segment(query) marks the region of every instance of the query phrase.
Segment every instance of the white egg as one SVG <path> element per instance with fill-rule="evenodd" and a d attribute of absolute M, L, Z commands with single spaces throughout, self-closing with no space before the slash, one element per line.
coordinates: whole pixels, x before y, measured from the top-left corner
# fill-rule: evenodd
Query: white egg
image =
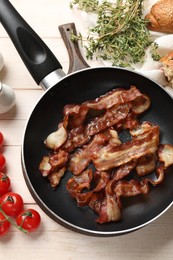
<path fill-rule="evenodd" d="M 1 53 L 0 54 L 0 71 L 1 71 L 4 65 L 4 59 Z"/>

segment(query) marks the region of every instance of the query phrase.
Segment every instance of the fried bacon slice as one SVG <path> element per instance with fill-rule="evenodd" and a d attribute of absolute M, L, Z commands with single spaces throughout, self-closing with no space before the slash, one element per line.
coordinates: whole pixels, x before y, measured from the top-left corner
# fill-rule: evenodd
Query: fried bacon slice
<path fill-rule="evenodd" d="M 130 105 L 126 104 L 123 105 L 114 107 L 109 110 L 106 111 L 104 115 L 96 118 L 90 122 L 86 125 L 85 126 L 83 125 L 77 128 L 71 130 L 68 135 L 67 141 L 63 144 L 62 149 L 67 150 L 65 151 L 71 152 L 76 148 L 81 146 L 87 143 L 91 138 L 91 136 L 95 135 L 100 132 L 112 126 L 117 124 L 122 120 L 124 120 L 127 116 L 130 110 Z"/>
<path fill-rule="evenodd" d="M 132 111 L 133 113 L 138 115 L 143 113 L 144 112 L 149 108 L 151 103 L 150 98 L 146 95 L 143 94 L 143 95 L 138 96 L 136 99 L 132 100 L 131 105 L 132 103 Z"/>
<path fill-rule="evenodd" d="M 109 148 L 105 153 L 105 147 L 98 152 L 93 154 L 92 159 L 94 165 L 98 171 L 103 171 L 108 170 L 110 169 L 126 163 L 132 160 L 137 159 L 149 153 L 153 153 L 157 150 L 159 142 L 159 127 L 157 126 L 153 126 L 150 131 L 142 135 L 138 136 L 130 141 L 119 145 L 114 147 L 109 150 Z"/>
<path fill-rule="evenodd" d="M 164 167 L 166 168 L 173 164 L 173 145 L 167 144 L 163 144 L 159 146 L 158 154 L 159 158 L 159 161 L 164 163 Z"/>
<path fill-rule="evenodd" d="M 135 168 L 137 163 L 136 160 L 131 160 L 131 161 L 125 164 L 121 165 L 113 172 L 113 176 L 112 181 L 113 183 L 123 178 L 128 175 L 129 175 L 130 172 Z"/>
<path fill-rule="evenodd" d="M 66 128 L 67 130 L 68 120 L 68 116 L 64 116 L 63 121 L 64 122 L 61 122 L 58 126 L 58 127 L 57 131 L 53 132 L 47 136 L 47 137 L 44 142 L 45 146 L 50 149 L 57 150 L 67 139 L 67 132 Z"/>
<path fill-rule="evenodd" d="M 149 190 L 149 186 L 148 183 L 143 183 L 139 181 L 131 179 L 130 181 L 122 180 L 117 181 L 114 187 L 111 191 L 107 189 L 106 190 L 106 194 L 100 206 L 99 215 L 98 219 L 96 221 L 101 224 L 113 221 L 118 221 L 120 220 L 122 216 L 121 211 L 121 197 L 126 197 L 135 196 L 141 194 L 147 194 Z"/>
<path fill-rule="evenodd" d="M 111 146 L 115 146 L 121 143 L 117 131 L 113 129 L 110 129 L 106 131 L 96 135 L 93 138 L 88 144 L 82 146 L 82 148 L 78 148 L 71 156 L 70 160 L 69 161 L 68 167 L 71 172 L 73 172 L 74 175 L 78 175 L 79 174 L 88 166 L 91 161 L 92 155 L 93 153 L 98 151 L 102 148 L 103 148 L 108 141 Z"/>
<path fill-rule="evenodd" d="M 144 122 L 136 124 L 136 126 L 134 128 L 130 129 L 130 134 L 133 136 L 131 137 L 136 137 L 140 136 L 145 133 L 151 130 L 153 126 L 150 122 L 146 121 L 144 121 Z"/>
<path fill-rule="evenodd" d="M 73 152 L 72 151 L 76 149 L 74 148 L 80 147 L 90 141 L 91 137 L 92 136 L 86 135 L 85 131 L 86 127 L 83 125 L 82 125 L 78 127 L 73 129 L 68 133 L 68 137 L 66 142 L 63 144 L 61 148 L 69 152 Z"/>
<path fill-rule="evenodd" d="M 116 184 L 114 188 L 114 192 L 116 195 L 119 201 L 121 196 L 126 197 L 135 196 L 139 194 L 147 194 L 149 190 L 149 187 L 147 182 L 136 180 L 133 179 L 128 181 L 124 180 L 119 180 Z"/>
<path fill-rule="evenodd" d="M 144 176 L 151 173 L 155 170 L 157 161 L 157 157 L 156 153 L 152 153 L 154 154 L 146 154 L 146 155 L 139 158 L 137 163 L 136 170 L 137 174 L 140 176 Z"/>
<path fill-rule="evenodd" d="M 89 144 L 85 145 L 81 148 L 78 148 L 75 152 L 71 157 L 69 163 L 69 169 L 74 175 L 78 175 L 79 174 L 88 166 L 91 161 L 91 157 L 93 152 L 95 152 L 99 151 L 108 140 L 108 136 L 107 136 L 103 134 L 98 134 L 94 136 L 94 137 L 90 142 Z"/>
<path fill-rule="evenodd" d="M 130 89 L 126 90 L 121 88 L 115 89 L 111 90 L 113 91 L 108 92 L 104 95 L 100 96 L 101 97 L 94 99 L 96 100 L 84 102 L 84 106 L 85 105 L 90 108 L 99 110 L 104 109 L 108 109 L 113 106 L 119 104 L 119 105 L 122 104 L 127 103 L 131 101 L 136 99 L 139 96 L 143 95 L 135 86 L 131 86 Z"/>
<path fill-rule="evenodd" d="M 121 210 L 117 202 L 116 196 L 111 196 L 107 194 L 106 195 L 103 201 L 102 201 L 99 212 L 99 216 L 96 221 L 97 222 L 101 224 L 113 221 L 119 221 L 121 218 Z"/>
<path fill-rule="evenodd" d="M 71 177 L 68 181 L 66 185 L 66 187 L 72 197 L 75 198 L 77 197 L 77 193 L 78 195 L 84 188 L 88 189 L 90 188 L 90 184 L 93 177 L 93 174 L 91 169 L 87 169 L 80 174 L 81 175 Z"/>
<path fill-rule="evenodd" d="M 112 106 L 124 104 L 134 100 L 138 97 L 143 95 L 135 86 L 131 86 L 130 89 L 127 90 L 119 88 L 106 93 L 106 94 L 99 97 L 94 100 L 87 101 L 81 104 L 82 105 L 76 104 L 72 105 L 74 104 L 66 105 L 64 108 L 64 112 L 63 110 L 64 115 L 69 117 L 69 121 L 68 124 L 70 125 L 70 129 L 79 126 L 84 123 L 84 121 L 89 110 L 106 110 L 112 107 Z"/>
<path fill-rule="evenodd" d="M 53 151 L 49 156 L 44 156 L 41 162 L 40 161 L 39 169 L 40 171 L 44 177 L 48 176 L 51 172 L 57 171 L 57 170 L 62 168 L 62 167 L 66 166 L 67 163 L 69 159 L 69 153 L 63 150 L 58 150 L 57 152 Z"/>
<path fill-rule="evenodd" d="M 60 169 L 49 174 L 48 177 L 48 178 L 50 182 L 51 187 L 55 189 L 59 184 L 61 179 L 64 175 L 66 171 L 66 167 L 64 167 Z"/>
<path fill-rule="evenodd" d="M 75 192 L 75 198 L 77 201 L 78 206 L 82 207 L 87 205 L 89 204 L 94 193 L 98 193 L 102 191 L 106 186 L 109 180 L 110 176 L 110 174 L 106 172 L 95 172 L 93 178 L 97 178 L 95 185 L 95 188 L 87 192 Z M 74 179 L 76 177 L 75 175 Z M 67 188 L 68 190 L 68 185 Z"/>
<path fill-rule="evenodd" d="M 56 150 L 67 140 L 67 132 L 63 125 L 61 125 L 58 129 L 58 130 L 54 132 L 47 136 L 47 137 L 44 142 L 47 147 L 47 148 L 51 149 Z"/>
<path fill-rule="evenodd" d="M 43 156 L 42 160 L 39 165 L 39 169 L 42 174 L 43 178 L 44 177 L 48 176 L 51 171 L 51 166 L 49 162 L 49 156 Z"/>
<path fill-rule="evenodd" d="M 125 119 L 130 111 L 130 104 L 122 104 L 124 105 L 116 106 L 118 105 L 111 107 L 112 108 L 106 110 L 106 111 L 102 116 L 98 117 L 97 117 L 87 124 L 86 129 L 86 134 L 91 136 L 96 134 L 101 131 L 107 129 L 107 128 L 115 125 Z"/>
<path fill-rule="evenodd" d="M 49 157 L 49 162 L 51 166 L 51 171 L 53 171 L 62 167 L 65 166 L 69 159 L 69 153 L 68 153 L 65 151 L 60 149 L 56 152 L 54 151 Z"/>
<path fill-rule="evenodd" d="M 85 105 L 73 104 L 69 104 L 65 106 L 63 112 L 65 116 L 68 116 L 68 130 L 70 130 L 79 126 L 82 125 L 85 120 L 86 117 L 89 110 L 89 108 Z"/>

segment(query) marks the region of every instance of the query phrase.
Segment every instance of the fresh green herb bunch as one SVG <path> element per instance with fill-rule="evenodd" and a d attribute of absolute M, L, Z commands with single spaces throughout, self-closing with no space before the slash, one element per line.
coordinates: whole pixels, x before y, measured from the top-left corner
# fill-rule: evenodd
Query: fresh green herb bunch
<path fill-rule="evenodd" d="M 93 12 L 97 14 L 97 21 L 95 27 L 89 28 L 89 35 L 87 38 L 88 45 L 83 47 L 87 48 L 86 49 L 86 55 L 87 59 L 92 59 L 94 56 L 98 59 L 109 60 L 115 66 L 125 67 L 129 67 L 133 64 L 144 61 L 145 52 L 147 47 L 151 46 L 151 50 L 153 59 L 157 60 L 160 58 L 157 52 L 157 45 L 152 42 L 149 31 L 146 27 L 148 21 L 142 17 L 143 5 L 144 0 L 118 0 L 114 3 L 107 1 L 103 1 L 100 5 L 98 1 L 82 0 L 76 0 L 72 2 L 72 7 L 74 4 L 78 4 L 78 8 L 87 12 Z M 83 44 L 84 40 L 80 34 L 78 37 L 72 37 L 73 39 L 77 39 L 82 41 Z"/>
<path fill-rule="evenodd" d="M 73 6 L 73 5 L 78 4 L 78 8 L 81 10 L 88 12 L 88 13 L 97 12 L 98 7 L 99 5 L 99 1 L 95 0 L 75 0 L 71 2 L 70 5 L 71 9 Z"/>

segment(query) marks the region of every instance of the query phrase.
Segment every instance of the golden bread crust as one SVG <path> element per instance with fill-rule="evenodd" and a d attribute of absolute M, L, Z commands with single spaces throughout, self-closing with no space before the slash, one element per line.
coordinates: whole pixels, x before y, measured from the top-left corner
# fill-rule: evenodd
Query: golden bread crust
<path fill-rule="evenodd" d="M 173 33 L 173 1 L 171 0 L 161 0 L 152 6 L 152 7 L 149 14 L 146 15 L 146 19 L 150 20 L 149 21 L 149 23 L 147 27 L 150 30 L 161 32 L 169 33 Z"/>

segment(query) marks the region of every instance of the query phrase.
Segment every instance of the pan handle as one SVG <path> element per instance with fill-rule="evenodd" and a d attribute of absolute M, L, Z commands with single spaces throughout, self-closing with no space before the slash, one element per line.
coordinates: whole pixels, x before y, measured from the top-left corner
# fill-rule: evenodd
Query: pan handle
<path fill-rule="evenodd" d="M 66 74 L 62 70 L 62 66 L 48 47 L 30 26 L 26 22 L 8 0 L 0 0 L 0 21 L 7 32 L 23 61 L 28 70 L 37 84 L 41 86 L 46 89 L 52 85 L 54 85 Z M 54 72 L 56 72 L 57 76 L 53 76 Z M 50 80 L 51 82 L 47 82 Z"/>
<path fill-rule="evenodd" d="M 81 54 L 79 47 L 79 45 L 77 41 L 72 41 L 71 38 L 71 34 L 76 35 L 77 35 L 76 27 L 74 23 L 69 23 L 61 25 L 58 27 L 61 34 L 63 40 L 66 46 L 66 48 L 68 52 L 70 62 L 69 67 L 68 74 L 69 74 L 76 71 L 89 67 L 89 66 L 86 62 Z"/>

